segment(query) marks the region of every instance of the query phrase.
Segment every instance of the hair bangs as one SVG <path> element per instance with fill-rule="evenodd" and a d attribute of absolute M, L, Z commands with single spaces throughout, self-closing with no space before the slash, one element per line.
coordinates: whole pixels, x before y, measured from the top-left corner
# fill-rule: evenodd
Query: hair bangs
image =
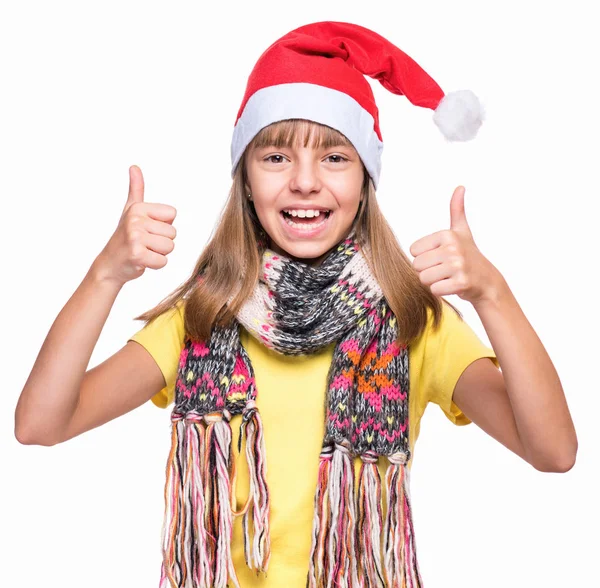
<path fill-rule="evenodd" d="M 287 119 L 282 121 L 278 121 L 263 128 L 254 138 L 249 147 L 254 148 L 260 148 L 270 146 L 277 148 L 310 147 L 314 149 L 326 149 L 338 146 L 353 147 L 352 143 L 340 132 L 328 126 L 306 119 Z"/>

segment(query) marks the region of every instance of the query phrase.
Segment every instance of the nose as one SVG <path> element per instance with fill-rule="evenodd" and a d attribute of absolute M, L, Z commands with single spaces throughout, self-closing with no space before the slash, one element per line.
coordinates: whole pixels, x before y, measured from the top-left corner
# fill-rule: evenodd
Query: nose
<path fill-rule="evenodd" d="M 300 156 L 297 157 L 295 166 L 293 167 L 292 176 L 290 180 L 290 189 L 295 192 L 299 192 L 308 194 L 312 192 L 318 192 L 321 188 L 321 179 L 319 173 L 319 162 L 314 159 L 312 155 L 306 154 L 304 157 Z"/>

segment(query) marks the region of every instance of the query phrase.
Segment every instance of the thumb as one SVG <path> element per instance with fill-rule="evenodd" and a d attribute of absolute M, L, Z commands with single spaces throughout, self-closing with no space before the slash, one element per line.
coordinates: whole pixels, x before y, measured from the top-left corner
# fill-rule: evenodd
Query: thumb
<path fill-rule="evenodd" d="M 453 230 L 462 231 L 470 233 L 470 231 L 465 212 L 464 201 L 465 188 L 462 186 L 458 186 L 455 190 L 452 196 L 450 207 L 450 228 Z"/>
<path fill-rule="evenodd" d="M 144 202 L 144 181 L 141 169 L 135 165 L 129 167 L 129 189 L 127 201 L 125 207 L 126 209 L 135 202 Z"/>

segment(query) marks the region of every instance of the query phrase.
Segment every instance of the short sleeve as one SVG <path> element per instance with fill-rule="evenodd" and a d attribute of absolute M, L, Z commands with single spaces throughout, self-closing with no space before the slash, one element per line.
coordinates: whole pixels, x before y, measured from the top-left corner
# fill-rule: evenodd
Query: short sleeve
<path fill-rule="evenodd" d="M 183 301 L 179 301 L 175 308 L 170 309 L 159 316 L 130 337 L 128 341 L 133 340 L 140 344 L 151 354 L 163 374 L 166 384 L 162 390 L 151 398 L 152 402 L 159 408 L 165 408 L 174 401 L 174 388 L 178 370 L 179 359 L 184 343 L 184 316 Z"/>
<path fill-rule="evenodd" d="M 435 332 L 429 325 L 425 346 L 422 369 L 422 385 L 429 401 L 438 405 L 449 420 L 457 426 L 466 425 L 472 422 L 459 408 L 453 401 L 453 393 L 457 382 L 464 370 L 475 360 L 484 357 L 489 357 L 497 368 L 500 367 L 494 350 L 482 342 L 470 326 L 447 304 L 443 302 L 443 316 L 439 328 Z"/>

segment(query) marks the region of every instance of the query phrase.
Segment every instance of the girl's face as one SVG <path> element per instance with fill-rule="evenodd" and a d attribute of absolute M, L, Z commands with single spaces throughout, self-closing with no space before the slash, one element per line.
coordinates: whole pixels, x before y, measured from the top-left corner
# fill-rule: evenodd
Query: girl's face
<path fill-rule="evenodd" d="M 364 174 L 362 162 L 354 147 L 338 145 L 330 148 L 296 147 L 277 148 L 269 146 L 250 149 L 247 155 L 246 166 L 249 185 L 248 189 L 261 224 L 271 241 L 269 247 L 279 253 L 317 267 L 332 248 L 348 234 L 359 208 Z M 297 215 L 284 215 L 283 210 L 321 210 L 320 214 L 309 224 Z M 327 210 L 331 211 L 326 221 L 319 227 Z M 289 226 L 287 218 L 295 222 L 301 227 Z"/>

